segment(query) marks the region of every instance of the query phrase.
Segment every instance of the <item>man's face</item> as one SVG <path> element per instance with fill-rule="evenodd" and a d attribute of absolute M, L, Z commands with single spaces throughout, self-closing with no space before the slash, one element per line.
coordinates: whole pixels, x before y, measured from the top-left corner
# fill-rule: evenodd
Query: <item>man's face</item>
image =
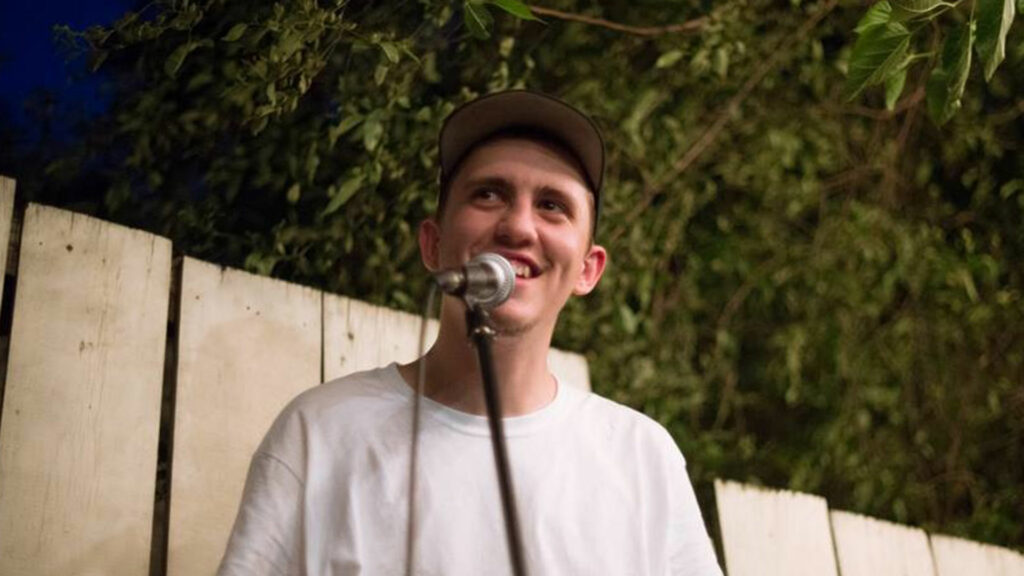
<path fill-rule="evenodd" d="M 504 333 L 520 333 L 537 326 L 553 329 L 558 314 L 571 294 L 588 294 L 601 278 L 607 258 L 604 248 L 591 244 L 593 198 L 574 158 L 559 147 L 536 140 L 517 138 L 499 138 L 477 147 L 463 161 L 450 187 L 444 212 L 435 219 L 426 220 L 420 227 L 420 246 L 425 265 L 432 271 L 457 267 L 481 252 L 495 252 L 507 258 L 517 273 L 515 292 L 508 301 L 492 311 L 491 316 Z"/>

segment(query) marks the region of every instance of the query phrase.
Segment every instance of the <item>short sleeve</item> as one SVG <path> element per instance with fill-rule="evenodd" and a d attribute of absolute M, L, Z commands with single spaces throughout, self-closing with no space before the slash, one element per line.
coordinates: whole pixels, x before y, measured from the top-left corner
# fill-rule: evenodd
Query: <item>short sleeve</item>
<path fill-rule="evenodd" d="M 673 540 L 670 561 L 670 573 L 674 576 L 722 576 L 722 571 L 717 561 L 713 546 L 705 526 L 693 488 L 688 476 L 685 463 L 680 455 L 676 472 L 677 478 L 673 501 L 672 523 Z"/>
<path fill-rule="evenodd" d="M 218 576 L 245 576 L 264 575 L 297 576 L 301 574 L 303 538 L 303 485 L 299 478 L 284 462 L 265 452 L 256 452 L 251 463 L 240 507 L 224 557 L 218 571 Z"/>

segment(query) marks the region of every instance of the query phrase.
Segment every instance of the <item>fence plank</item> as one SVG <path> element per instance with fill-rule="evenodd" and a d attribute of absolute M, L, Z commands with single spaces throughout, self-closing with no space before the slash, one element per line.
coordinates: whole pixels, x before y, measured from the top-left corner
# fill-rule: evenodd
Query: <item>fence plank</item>
<path fill-rule="evenodd" d="M 0 575 L 129 574 L 148 574 L 169 291 L 171 247 L 166 239 L 57 209 L 30 205 L 25 212 L 0 443 Z"/>
<path fill-rule="evenodd" d="M 579 354 L 567 352 L 556 349 L 550 349 L 548 360 L 549 368 L 559 381 L 581 389 L 590 390 L 589 370 L 586 358 Z"/>
<path fill-rule="evenodd" d="M 6 177 L 0 176 L 0 302 L 2 302 L 3 292 L 3 279 L 6 273 L 8 255 L 9 241 L 11 234 L 11 229 L 15 195 L 15 181 Z"/>
<path fill-rule="evenodd" d="M 1024 555 L 1008 549 L 952 537 L 932 534 L 930 538 L 937 576 L 1024 576 Z"/>
<path fill-rule="evenodd" d="M 404 364 L 417 358 L 420 325 L 420 316 L 376 306 L 360 301 L 333 295 L 325 295 L 324 368 L 325 379 L 331 380 L 347 374 L 388 364 L 393 361 Z M 589 375 L 586 358 L 581 355 L 552 349 L 549 356 L 549 367 L 559 380 L 584 389 L 590 390 Z M 438 322 L 432 319 L 429 324 L 426 348 L 430 347 L 437 337 Z"/>
<path fill-rule="evenodd" d="M 3 306 L 3 297 L 8 261 L 8 252 L 14 240 L 11 233 L 15 194 L 15 181 L 0 175 L 0 310 Z M 2 397 L 4 389 L 4 379 L 7 373 L 7 355 L 0 353 L 0 406 L 2 406 Z M 0 350 L 9 350 L 10 334 L 0 335 Z"/>
<path fill-rule="evenodd" d="M 840 575 L 845 576 L 936 576 L 927 536 L 923 530 L 900 525 L 847 512 L 834 510 L 830 513 Z"/>
<path fill-rule="evenodd" d="M 321 294 L 311 289 L 220 267 L 187 258 L 183 264 L 178 355 L 177 388 L 168 554 L 168 575 L 212 574 L 221 559 L 238 507 L 251 456 L 277 414 L 292 397 L 320 381 Z"/>
<path fill-rule="evenodd" d="M 420 316 L 388 309 L 340 296 L 327 294 L 324 298 L 324 374 L 326 380 L 332 380 L 344 375 L 385 365 L 393 361 L 404 363 L 412 361 L 417 357 L 420 326 Z M 435 341 L 437 332 L 437 320 L 431 320 L 428 330 L 427 349 Z"/>
<path fill-rule="evenodd" d="M 421 316 L 385 308 L 379 308 L 377 312 L 378 332 L 379 342 L 377 348 L 377 360 L 376 365 L 382 365 L 392 361 L 403 363 L 411 362 L 418 357 L 419 337 L 421 326 Z M 437 321 L 430 321 L 428 327 L 428 336 L 424 346 L 427 350 L 436 339 Z"/>
<path fill-rule="evenodd" d="M 826 502 L 823 498 L 799 493 L 766 490 L 727 481 L 715 480 L 715 490 L 728 576 L 837 576 Z"/>
<path fill-rule="evenodd" d="M 325 294 L 323 303 L 324 309 L 324 377 L 329 381 L 350 373 L 366 370 L 378 366 L 377 337 L 379 308 L 366 303 L 338 296 Z"/>

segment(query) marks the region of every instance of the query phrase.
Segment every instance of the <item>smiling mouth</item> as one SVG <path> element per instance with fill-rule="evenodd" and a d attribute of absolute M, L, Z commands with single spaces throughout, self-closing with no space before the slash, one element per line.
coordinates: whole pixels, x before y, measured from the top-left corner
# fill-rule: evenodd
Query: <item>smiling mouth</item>
<path fill-rule="evenodd" d="M 529 265 L 521 262 L 515 261 L 509 261 L 514 271 L 517 278 L 529 279 L 535 276 L 534 272 Z"/>

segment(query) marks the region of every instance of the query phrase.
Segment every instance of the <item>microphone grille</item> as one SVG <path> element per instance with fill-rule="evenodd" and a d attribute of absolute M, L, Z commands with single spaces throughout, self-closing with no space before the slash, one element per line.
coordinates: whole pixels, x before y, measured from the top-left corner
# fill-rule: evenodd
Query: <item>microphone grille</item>
<path fill-rule="evenodd" d="M 494 253 L 486 252 L 478 255 L 469 262 L 467 267 L 478 267 L 486 270 L 487 277 L 486 288 L 476 291 L 472 294 L 473 304 L 484 309 L 494 308 L 505 302 L 512 294 L 515 284 L 515 272 L 510 263 L 506 258 Z"/>

